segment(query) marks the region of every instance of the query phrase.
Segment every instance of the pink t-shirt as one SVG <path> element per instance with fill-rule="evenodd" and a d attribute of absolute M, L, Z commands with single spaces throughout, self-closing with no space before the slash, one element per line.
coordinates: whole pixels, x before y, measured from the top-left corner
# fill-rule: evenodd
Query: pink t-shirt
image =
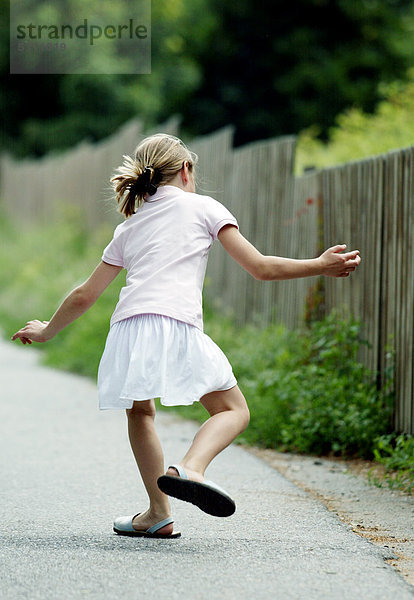
<path fill-rule="evenodd" d="M 210 247 L 224 225 L 229 224 L 238 227 L 236 219 L 222 204 L 210 197 L 184 191 L 177 187 L 167 185 L 162 187 L 139 208 L 135 214 L 116 227 L 113 239 L 105 249 L 102 258 L 104 262 L 127 269 L 127 285 L 122 288 L 119 300 L 111 319 L 111 325 L 118 321 L 139 314 L 151 313 L 164 315 L 194 325 L 203 331 L 202 308 L 202 290 Z"/>

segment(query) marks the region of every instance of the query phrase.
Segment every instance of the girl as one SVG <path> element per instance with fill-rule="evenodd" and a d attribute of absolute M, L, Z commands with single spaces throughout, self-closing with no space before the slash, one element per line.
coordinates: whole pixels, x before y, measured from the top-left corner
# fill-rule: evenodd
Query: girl
<path fill-rule="evenodd" d="M 204 480 L 204 472 L 211 461 L 245 429 L 249 421 L 248 407 L 227 359 L 213 341 L 203 333 L 202 312 L 202 289 L 209 250 L 213 241 L 218 239 L 228 253 L 255 278 L 261 280 L 279 280 L 318 275 L 345 277 L 359 265 L 359 251 L 345 252 L 345 244 L 329 248 L 317 259 L 299 260 L 263 255 L 240 234 L 235 217 L 222 205 L 210 197 L 195 194 L 194 169 L 197 158 L 178 138 L 164 134 L 157 134 L 141 141 L 133 158 L 124 156 L 124 162 L 111 180 L 119 207 L 127 219 L 116 228 L 112 240 L 103 252 L 102 259 L 87 281 L 72 291 L 49 321 L 30 321 L 12 337 L 24 343 L 46 342 L 89 309 L 122 269 L 127 269 L 127 281 L 111 319 L 110 329 L 98 373 L 99 409 L 126 409 L 130 443 L 149 498 L 149 509 L 134 516 L 120 517 L 114 522 L 114 530 L 121 535 L 176 538 L 181 534 L 174 532 L 168 496 L 191 502 L 207 513 L 218 516 L 229 516 L 235 511 L 235 504 L 228 494 L 213 482 Z M 164 456 L 154 425 L 156 396 L 165 406 L 188 405 L 199 400 L 211 415 L 196 435 L 188 451 L 179 464 L 170 466 L 164 476 Z"/>

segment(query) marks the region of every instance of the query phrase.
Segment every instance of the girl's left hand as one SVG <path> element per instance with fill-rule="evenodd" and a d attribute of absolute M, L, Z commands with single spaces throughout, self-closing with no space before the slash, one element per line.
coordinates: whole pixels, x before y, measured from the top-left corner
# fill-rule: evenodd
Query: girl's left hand
<path fill-rule="evenodd" d="M 31 344 L 33 341 L 38 342 L 45 342 L 51 339 L 46 333 L 45 330 L 49 322 L 45 321 L 33 320 L 34 321 L 27 322 L 26 326 L 22 328 L 13 335 L 11 339 L 13 340 L 20 339 L 23 344 Z"/>

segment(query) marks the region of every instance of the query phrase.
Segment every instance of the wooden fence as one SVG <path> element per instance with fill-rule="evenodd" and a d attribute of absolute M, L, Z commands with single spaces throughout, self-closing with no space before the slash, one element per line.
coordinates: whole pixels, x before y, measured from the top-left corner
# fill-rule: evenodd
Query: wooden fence
<path fill-rule="evenodd" d="M 395 430 L 414 433 L 414 254 L 413 245 L 414 223 L 414 148 L 407 148 L 369 159 L 309 173 L 299 177 L 293 177 L 295 138 L 287 137 L 254 143 L 233 149 L 233 129 L 229 127 L 210 135 L 190 141 L 189 145 L 200 157 L 198 172 L 199 191 L 214 197 L 227 206 L 237 218 L 242 233 L 264 253 L 301 258 L 317 256 L 323 248 L 339 243 L 360 249 L 363 260 L 361 267 L 347 279 L 323 278 L 324 310 L 327 314 L 333 308 L 349 313 L 361 321 L 364 336 L 371 344 L 361 354 L 361 361 L 379 374 L 379 383 L 384 386 L 390 369 L 395 368 L 396 403 Z M 113 207 L 107 180 L 121 162 L 123 154 L 131 154 L 144 133 L 139 122 L 134 119 L 111 137 L 97 144 L 83 143 L 68 152 L 34 161 L 16 161 L 4 155 L 0 162 L 0 197 L 6 211 L 28 225 L 51 221 L 62 202 L 78 205 L 90 226 L 106 220 L 113 224 L 120 221 Z M 256 282 L 227 256 L 218 243 L 211 251 L 205 293 L 219 310 L 232 312 L 238 322 L 256 321 L 262 324 L 277 320 L 291 328 L 300 327 L 321 283 L 320 277 L 282 282 Z M 178 135 L 179 125 L 175 118 L 159 129 Z"/>
<path fill-rule="evenodd" d="M 367 366 L 379 372 L 382 385 L 386 382 L 388 370 L 395 364 L 396 405 L 395 426 L 397 430 L 414 433 L 414 351 L 414 251 L 413 246 L 414 224 L 414 148 L 407 148 L 381 156 L 323 171 L 321 180 L 324 217 L 324 241 L 328 245 L 339 239 L 345 239 L 349 245 L 360 249 L 364 260 L 363 267 L 348 280 L 326 280 L 326 307 L 328 311 L 335 306 L 345 305 L 363 323 L 365 336 L 372 346 L 366 350 L 362 359 Z"/>
<path fill-rule="evenodd" d="M 0 158 L 0 199 L 10 217 L 19 218 L 21 224 L 30 226 L 34 223 L 48 223 L 56 217 L 64 204 L 79 207 L 87 223 L 92 227 L 103 221 L 114 223 L 119 221 L 111 195 L 109 179 L 116 167 L 121 164 L 123 154 L 131 154 L 136 146 L 138 140 L 145 136 L 140 120 L 134 119 L 126 124 L 110 137 L 96 143 L 83 141 L 71 150 L 60 152 L 35 160 L 14 160 L 6 154 Z M 175 117 L 162 126 L 166 133 L 177 134 L 179 123 Z"/>

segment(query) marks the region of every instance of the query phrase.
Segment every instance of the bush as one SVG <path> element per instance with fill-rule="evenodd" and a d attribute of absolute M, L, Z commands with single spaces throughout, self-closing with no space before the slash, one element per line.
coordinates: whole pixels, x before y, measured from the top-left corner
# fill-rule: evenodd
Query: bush
<path fill-rule="evenodd" d="M 360 337 L 358 324 L 351 320 L 342 319 L 334 312 L 321 322 L 313 323 L 308 330 L 292 332 L 279 325 L 272 325 L 261 329 L 251 326 L 240 328 L 207 312 L 205 329 L 228 355 L 241 388 L 245 395 L 251 411 L 250 426 L 238 439 L 250 444 L 302 453 L 327 454 L 372 458 L 376 437 L 391 432 L 392 396 L 380 393 L 376 388 L 375 375 L 357 361 L 359 347 L 365 343 Z M 194 415 L 193 407 L 177 410 L 185 416 Z M 197 417 L 205 416 L 203 412 L 197 410 Z"/>
<path fill-rule="evenodd" d="M 379 437 L 376 441 L 376 446 L 374 449 L 374 456 L 376 461 L 385 467 L 386 474 L 384 479 L 390 489 L 397 489 L 410 494 L 414 492 L 414 436 L 403 434 L 392 433 Z M 382 481 L 372 477 L 372 481 L 378 485 L 382 485 Z"/>

